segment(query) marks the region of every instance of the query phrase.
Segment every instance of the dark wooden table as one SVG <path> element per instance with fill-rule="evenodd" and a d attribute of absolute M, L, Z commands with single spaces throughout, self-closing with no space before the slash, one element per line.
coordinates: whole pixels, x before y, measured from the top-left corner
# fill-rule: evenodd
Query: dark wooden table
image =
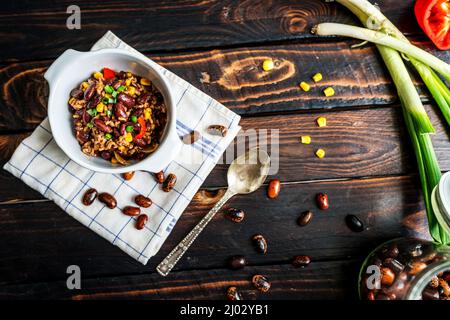
<path fill-rule="evenodd" d="M 0 149 L 1 165 L 7 161 L 20 141 L 29 135 L 46 115 L 47 86 L 42 74 L 54 59 L 68 48 L 86 50 L 109 29 L 136 48 L 241 115 L 243 129 L 279 129 L 280 170 L 276 176 L 284 183 L 278 200 L 268 200 L 264 188 L 251 195 L 236 197 L 228 205 L 247 210 L 247 218 L 240 224 L 234 224 L 218 214 L 169 276 L 164 279 L 155 272 L 155 267 L 161 260 L 203 216 L 223 192 L 227 165 L 216 166 L 158 254 L 145 267 L 64 213 L 55 205 L 6 172 L 0 170 L 0 298 L 40 298 L 88 299 L 111 298 L 194 299 L 223 299 L 226 287 L 237 284 L 247 299 L 357 299 L 357 275 L 362 261 L 372 248 L 388 239 L 403 236 L 428 237 L 423 204 L 414 154 L 406 132 L 397 95 L 380 56 L 372 45 L 351 49 L 355 41 L 341 38 L 319 39 L 310 34 L 311 25 L 324 21 L 358 23 L 348 11 L 336 4 L 315 0 L 205 1 L 183 0 L 161 1 L 50 1 L 11 1 L 3 3 L 0 14 L 1 49 L 0 54 Z M 450 54 L 437 52 L 419 30 L 412 13 L 413 0 L 378 0 L 381 9 L 414 42 L 449 61 Z M 443 171 L 450 168 L 449 130 L 445 129 L 438 110 L 429 100 L 428 94 L 421 83 L 416 81 L 437 132 L 433 140 Z M 298 83 L 316 72 L 322 72 L 325 78 L 321 85 L 334 85 L 336 96 L 325 99 L 319 89 L 305 93 L 298 89 Z M 82 30 L 66 30 L 66 7 L 77 3 L 81 8 Z M 82 289 L 70 291 L 66 287 L 66 267 L 79 264 L 82 271 Z M 268 294 L 257 293 L 251 286 L 250 278 L 255 273 L 267 275 L 272 280 L 272 288 Z M 250 265 L 239 272 L 225 269 L 225 259 L 234 254 L 245 254 Z M 264 233 L 269 241 L 269 252 L 265 257 L 254 251 L 249 238 L 256 233 Z M 344 217 L 350 213 L 357 214 L 368 228 L 363 233 L 353 233 L 345 226 Z M 332 206 L 325 213 L 316 211 L 313 196 L 318 192 L 328 192 Z M 316 212 L 313 222 L 304 229 L 295 225 L 299 213 L 312 207 Z M 310 255 L 313 262 L 305 269 L 294 269 L 290 264 L 290 257 L 301 254 Z M 262 76 L 261 63 L 268 56 L 282 63 L 268 75 Z M 299 136 L 310 133 L 315 143 L 307 147 L 299 143 Z M 319 116 L 327 116 L 329 126 L 318 129 L 314 120 Z M 318 160 L 313 154 L 318 145 L 327 151 L 326 158 Z M 202 71 L 210 76 L 210 82 L 202 82 Z"/>

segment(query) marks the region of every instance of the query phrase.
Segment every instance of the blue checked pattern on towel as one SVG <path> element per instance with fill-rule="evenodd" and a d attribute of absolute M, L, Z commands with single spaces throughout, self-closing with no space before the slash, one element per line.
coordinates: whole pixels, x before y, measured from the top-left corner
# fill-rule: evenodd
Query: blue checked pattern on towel
<path fill-rule="evenodd" d="M 22 142 L 4 168 L 49 199 L 53 201 L 70 215 L 145 265 L 150 257 L 156 254 L 196 192 L 239 131 L 240 117 L 216 101 L 177 76 L 149 59 L 151 63 L 165 74 L 173 90 L 178 112 L 177 129 L 180 138 L 194 129 L 202 133 L 202 138 L 192 145 L 183 145 L 179 156 L 163 171 L 167 174 L 173 172 L 178 176 L 177 184 L 172 192 L 166 194 L 147 172 L 137 172 L 134 178 L 129 181 L 123 180 L 120 175 L 102 174 L 85 169 L 69 159 L 58 147 L 53 139 L 48 120 L 44 120 L 29 137 Z M 133 203 L 133 197 L 138 194 L 149 196 L 154 203 L 150 208 L 142 210 L 149 215 L 149 221 L 143 230 L 137 230 L 134 225 L 136 218 L 126 216 L 121 213 L 122 206 Z M 95 188 L 101 192 L 108 192 L 115 195 L 119 206 L 111 211 L 98 201 L 88 207 L 82 205 L 81 199 L 85 191 L 90 188 Z M 136 51 L 122 41 L 111 32 L 107 32 L 90 50 L 98 50 L 104 48 L 121 48 Z M 211 124 L 222 124 L 228 127 L 227 137 L 220 137 L 204 134 L 206 128 Z M 201 159 L 201 161 L 183 161 L 187 159 Z"/>

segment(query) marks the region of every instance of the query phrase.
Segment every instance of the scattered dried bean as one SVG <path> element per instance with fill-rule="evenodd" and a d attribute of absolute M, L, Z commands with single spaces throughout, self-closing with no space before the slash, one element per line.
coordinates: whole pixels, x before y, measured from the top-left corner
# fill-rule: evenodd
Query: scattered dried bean
<path fill-rule="evenodd" d="M 136 221 L 136 227 L 138 230 L 142 230 L 145 226 L 148 220 L 148 216 L 146 214 L 143 214 L 139 215 Z"/>
<path fill-rule="evenodd" d="M 260 253 L 265 254 L 267 253 L 268 247 L 267 241 L 261 234 L 257 234 L 252 237 L 252 240 L 255 247 L 256 251 Z"/>
<path fill-rule="evenodd" d="M 142 195 L 137 195 L 135 198 L 135 202 L 138 206 L 146 208 L 150 207 L 152 204 L 152 200 L 149 198 Z"/>
<path fill-rule="evenodd" d="M 273 199 L 278 197 L 281 187 L 281 185 L 280 180 L 276 179 L 274 179 L 269 182 L 269 183 L 267 191 L 267 194 L 269 198 Z"/>
<path fill-rule="evenodd" d="M 177 179 L 176 175 L 172 173 L 170 173 L 164 181 L 162 186 L 162 190 L 165 192 L 170 192 L 174 187 L 176 183 Z"/>
<path fill-rule="evenodd" d="M 297 220 L 298 225 L 303 226 L 307 226 L 305 225 L 309 224 L 313 217 L 313 213 L 312 212 L 308 210 L 301 213 L 301 214 Z"/>
<path fill-rule="evenodd" d="M 270 290 L 271 285 L 269 281 L 266 276 L 260 275 L 254 275 L 252 279 L 252 282 L 255 288 L 262 292 L 266 292 Z"/>
<path fill-rule="evenodd" d="M 241 222 L 244 218 L 245 217 L 245 213 L 243 210 L 234 208 L 229 208 L 226 214 L 226 215 L 230 220 L 237 223 Z"/>
<path fill-rule="evenodd" d="M 134 177 L 135 173 L 136 172 L 132 171 L 130 172 L 126 172 L 122 174 L 123 179 L 128 181 L 132 179 Z"/>
<path fill-rule="evenodd" d="M 225 137 L 228 131 L 228 130 L 225 126 L 221 125 L 211 125 L 207 128 L 207 132 L 212 135 L 216 135 L 220 136 Z"/>
<path fill-rule="evenodd" d="M 89 188 L 85 193 L 82 199 L 82 203 L 86 206 L 88 206 L 92 204 L 95 200 L 97 197 L 98 193 L 96 189 L 92 188 Z"/>
<path fill-rule="evenodd" d="M 122 211 L 123 213 L 128 216 L 138 216 L 141 212 L 140 208 L 138 207 L 131 206 L 127 206 L 122 209 Z"/>
<path fill-rule="evenodd" d="M 329 208 L 329 202 L 328 195 L 324 193 L 320 193 L 316 195 L 316 201 L 318 206 L 320 210 L 325 210 Z"/>
<path fill-rule="evenodd" d="M 108 208 L 113 209 L 117 206 L 117 202 L 114 196 L 108 193 L 104 192 L 102 194 L 101 192 L 98 196 L 99 201 L 100 201 L 105 204 Z"/>

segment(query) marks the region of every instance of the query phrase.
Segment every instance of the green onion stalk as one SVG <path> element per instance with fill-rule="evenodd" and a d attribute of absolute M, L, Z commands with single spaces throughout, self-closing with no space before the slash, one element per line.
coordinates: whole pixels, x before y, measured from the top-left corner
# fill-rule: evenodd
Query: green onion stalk
<path fill-rule="evenodd" d="M 398 92 L 406 125 L 415 151 L 424 197 L 430 233 L 435 241 L 445 244 L 450 244 L 450 237 L 439 224 L 431 204 L 431 193 L 438 183 L 441 177 L 441 173 L 429 134 L 435 132 L 424 108 L 419 95 L 413 83 L 399 51 L 412 63 L 437 103 L 446 120 L 450 125 L 450 91 L 441 79 L 430 66 L 431 65 L 447 79 L 450 79 L 450 72 L 446 63 L 411 45 L 406 37 L 374 6 L 366 0 L 335 0 L 346 7 L 356 15 L 367 29 L 360 34 L 358 30 L 356 38 L 377 43 L 377 47 L 392 77 Z M 346 27 L 343 33 L 353 34 L 356 30 Z M 333 34 L 338 36 L 340 31 Z M 331 3 L 333 0 L 325 0 Z"/>

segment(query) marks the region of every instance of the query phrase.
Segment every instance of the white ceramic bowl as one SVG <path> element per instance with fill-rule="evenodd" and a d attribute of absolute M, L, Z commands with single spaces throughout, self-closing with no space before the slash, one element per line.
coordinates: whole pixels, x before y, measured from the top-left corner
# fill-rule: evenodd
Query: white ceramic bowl
<path fill-rule="evenodd" d="M 121 49 L 106 49 L 90 52 L 81 52 L 70 49 L 62 54 L 50 67 L 44 75 L 50 86 L 50 91 L 48 103 L 48 116 L 53 136 L 57 144 L 66 154 L 72 160 L 84 167 L 95 171 L 109 173 L 120 173 L 139 170 L 153 172 L 158 172 L 167 166 L 177 154 L 181 146 L 181 142 L 176 131 L 176 109 L 170 88 L 163 74 L 153 67 L 140 55 Z M 167 122 L 160 145 L 155 152 L 140 161 L 135 161 L 126 166 L 115 165 L 99 157 L 86 156 L 81 150 L 80 146 L 74 135 L 72 127 L 71 114 L 68 108 L 68 100 L 70 96 L 70 91 L 91 76 L 93 72 L 100 70 L 105 67 L 118 71 L 123 70 L 150 79 L 163 95 L 168 114 Z"/>

